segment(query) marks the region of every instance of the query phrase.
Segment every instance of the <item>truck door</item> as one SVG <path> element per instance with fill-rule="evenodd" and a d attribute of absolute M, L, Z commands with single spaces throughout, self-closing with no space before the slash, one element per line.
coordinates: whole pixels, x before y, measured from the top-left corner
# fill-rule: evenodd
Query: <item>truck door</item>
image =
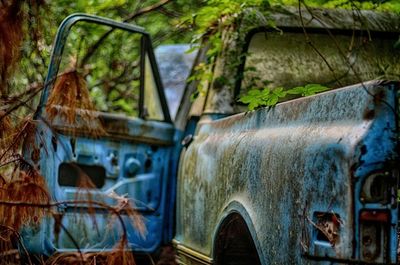
<path fill-rule="evenodd" d="M 163 241 L 171 240 L 171 222 L 167 221 L 165 209 L 170 208 L 170 178 L 173 174 L 170 161 L 174 148 L 175 129 L 169 114 L 155 60 L 149 34 L 139 27 L 85 14 L 74 14 L 65 19 L 58 30 L 45 85 L 35 117 L 37 126 L 34 145 L 25 147 L 25 154 L 44 177 L 53 200 L 60 203 L 54 216 L 58 216 L 63 228 L 59 233 L 54 233 L 56 220 L 52 217 L 45 218 L 39 228 L 24 231 L 25 244 L 31 253 L 50 255 L 56 251 L 91 251 L 111 249 L 126 234 L 129 247 L 138 252 L 154 252 Z M 106 208 L 129 201 L 137 213 L 136 218 L 129 218 L 123 210 L 118 217 Z M 40 156 L 32 156 L 39 150 Z"/>

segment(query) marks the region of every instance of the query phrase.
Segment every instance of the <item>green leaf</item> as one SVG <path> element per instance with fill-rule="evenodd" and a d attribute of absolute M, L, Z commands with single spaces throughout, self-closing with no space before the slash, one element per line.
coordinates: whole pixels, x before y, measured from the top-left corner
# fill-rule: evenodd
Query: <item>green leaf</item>
<path fill-rule="evenodd" d="M 248 93 L 249 96 L 251 96 L 255 97 L 261 95 L 261 91 L 257 89 L 251 89 Z"/>
<path fill-rule="evenodd" d="M 277 88 L 272 91 L 274 95 L 275 95 L 279 98 L 282 98 L 286 96 L 286 90 L 285 92 L 283 87 L 278 87 L 280 88 Z"/>
<path fill-rule="evenodd" d="M 252 97 L 248 95 L 240 97 L 238 101 L 242 102 L 243 103 L 249 103 L 253 101 L 253 97 Z"/>
<path fill-rule="evenodd" d="M 185 54 L 189 54 L 193 52 L 198 50 L 199 48 L 199 46 L 197 45 L 192 45 L 190 49 L 189 47 L 189 49 L 185 51 Z"/>
<path fill-rule="evenodd" d="M 196 90 L 196 91 L 192 93 L 190 97 L 190 101 L 192 102 L 196 100 L 200 94 L 199 90 Z"/>
<path fill-rule="evenodd" d="M 303 87 L 296 87 L 286 90 L 282 87 L 278 87 L 274 89 L 266 88 L 262 90 L 255 88 L 250 89 L 247 94 L 244 95 L 239 98 L 238 101 L 248 105 L 249 110 L 253 110 L 259 107 L 264 106 L 274 106 L 278 103 L 280 99 L 284 98 L 287 94 L 296 95 L 309 96 L 321 92 L 328 90 L 330 88 L 317 84 L 309 84 Z"/>
<path fill-rule="evenodd" d="M 251 111 L 255 109 L 259 106 L 259 102 L 255 101 L 254 101 L 250 102 L 250 103 L 248 107 L 250 111 L 251 109 Z"/>
<path fill-rule="evenodd" d="M 267 100 L 266 105 L 269 106 L 273 106 L 277 104 L 279 99 L 279 97 L 277 95 L 273 94 L 271 94 L 270 98 Z"/>
<path fill-rule="evenodd" d="M 271 90 L 268 88 L 264 88 L 261 92 L 262 99 L 263 98 L 268 98 L 271 93 Z"/>
<path fill-rule="evenodd" d="M 309 84 L 305 86 L 304 95 L 305 96 L 316 95 L 314 94 L 319 93 L 330 89 L 326 87 L 319 84 Z"/>
<path fill-rule="evenodd" d="M 297 87 L 290 89 L 286 91 L 287 94 L 298 95 L 302 95 L 304 92 L 304 87 Z"/>
<path fill-rule="evenodd" d="M 192 75 L 188 78 L 187 78 L 186 82 L 189 83 L 193 81 L 198 80 L 197 77 L 199 76 L 193 75 Z"/>

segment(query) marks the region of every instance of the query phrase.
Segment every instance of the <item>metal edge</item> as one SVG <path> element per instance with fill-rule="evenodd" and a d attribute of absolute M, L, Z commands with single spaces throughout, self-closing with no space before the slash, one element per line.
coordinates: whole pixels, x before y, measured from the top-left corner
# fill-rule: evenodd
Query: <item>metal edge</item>
<path fill-rule="evenodd" d="M 51 54 L 46 79 L 44 85 L 44 89 L 41 95 L 39 103 L 37 109 L 35 113 L 35 117 L 40 116 L 47 100 L 49 95 L 49 90 L 51 85 L 55 80 L 56 75 L 58 72 L 62 54 L 64 49 L 64 43 L 68 36 L 70 28 L 79 21 L 83 21 L 90 22 L 124 30 L 149 36 L 149 34 L 141 27 L 132 24 L 115 21 L 110 19 L 92 15 L 81 13 L 76 13 L 71 15 L 70 15 L 63 20 L 58 28 L 54 42 Z"/>
<path fill-rule="evenodd" d="M 190 260 L 199 264 L 210 265 L 214 264 L 213 263 L 213 259 L 188 247 L 185 246 L 175 239 L 172 240 L 173 246 L 175 247 L 178 256 L 180 255 L 184 256 Z"/>

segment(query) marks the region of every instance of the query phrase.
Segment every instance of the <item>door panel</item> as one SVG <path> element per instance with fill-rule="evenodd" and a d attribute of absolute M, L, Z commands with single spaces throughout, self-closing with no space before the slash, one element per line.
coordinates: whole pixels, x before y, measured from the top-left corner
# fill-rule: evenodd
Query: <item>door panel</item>
<path fill-rule="evenodd" d="M 47 184 L 53 199 L 58 205 L 53 217 L 47 217 L 39 227 L 24 230 L 26 245 L 30 252 L 49 255 L 56 251 L 91 251 L 112 249 L 125 234 L 129 247 L 136 251 L 154 252 L 162 241 L 165 222 L 166 197 L 170 171 L 169 166 L 174 144 L 175 128 L 171 122 L 148 34 L 141 28 L 92 16 L 77 14 L 67 18 L 60 27 L 53 52 L 45 89 L 35 116 L 38 121 L 35 146 L 40 146 L 40 159 L 30 162 L 39 169 Z M 115 214 L 117 208 L 129 201 L 133 209 L 124 209 Z M 35 147 L 25 146 L 25 157 L 29 158 Z M 104 50 L 92 48 L 108 43 L 113 45 Z M 71 30 L 72 25 L 86 23 L 75 31 Z M 61 81 L 72 71 L 74 79 Z M 76 36 L 84 31 L 84 41 Z M 118 30 L 130 36 L 122 38 Z M 113 37 L 109 43 L 101 38 Z M 91 95 L 93 104 L 89 103 L 87 95 Z M 132 210 L 137 213 L 129 216 Z M 94 29 L 99 25 L 101 30 Z M 68 64 L 71 60 L 75 65 Z"/>
<path fill-rule="evenodd" d="M 138 251 L 153 251 L 158 245 L 162 237 L 163 218 L 165 205 L 163 199 L 169 167 L 169 160 L 165 158 L 170 156 L 171 145 L 159 145 L 164 139 L 158 139 L 158 144 L 142 143 L 130 140 L 102 139 L 96 139 L 57 133 L 55 143 L 52 148 L 56 147 L 56 151 L 48 152 L 47 157 L 44 153 L 40 165 L 43 174 L 56 201 L 82 201 L 91 200 L 96 202 L 105 203 L 112 206 L 117 204 L 113 194 L 128 197 L 137 210 L 142 215 L 148 236 L 142 237 L 130 220 L 123 224 L 127 226 L 129 243 Z M 66 203 L 59 208 L 60 213 L 66 213 L 61 222 L 73 236 L 78 235 L 79 248 L 90 250 L 112 248 L 120 237 L 122 227 L 117 218 L 104 210 L 101 205 L 93 204 L 88 205 L 95 209 L 95 214 L 89 215 L 87 203 Z M 79 185 L 78 181 L 74 183 L 71 179 L 80 180 L 80 169 L 84 172 L 93 171 L 104 172 L 104 180 L 94 182 L 103 184 L 99 188 L 83 187 Z M 55 248 L 65 251 L 76 249 L 69 237 L 64 231 L 57 237 L 51 234 L 48 239 Z M 159 132 L 165 131 L 164 137 L 173 130 L 173 126 L 165 128 L 165 124 L 160 123 Z M 50 219 L 46 221 L 47 230 L 52 231 L 54 222 Z M 150 122 L 156 128 L 157 122 Z M 50 141 L 52 137 L 47 137 Z"/>

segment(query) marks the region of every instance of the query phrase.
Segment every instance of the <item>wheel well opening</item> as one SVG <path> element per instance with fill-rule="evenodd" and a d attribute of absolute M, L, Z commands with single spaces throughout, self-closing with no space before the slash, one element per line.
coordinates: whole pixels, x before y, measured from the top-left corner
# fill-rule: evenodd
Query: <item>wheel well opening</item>
<path fill-rule="evenodd" d="M 218 230 L 214 247 L 214 256 L 215 264 L 220 265 L 233 264 L 231 265 L 252 264 L 261 264 L 259 258 L 253 239 L 245 221 L 239 213 L 232 213 L 225 219 Z"/>

